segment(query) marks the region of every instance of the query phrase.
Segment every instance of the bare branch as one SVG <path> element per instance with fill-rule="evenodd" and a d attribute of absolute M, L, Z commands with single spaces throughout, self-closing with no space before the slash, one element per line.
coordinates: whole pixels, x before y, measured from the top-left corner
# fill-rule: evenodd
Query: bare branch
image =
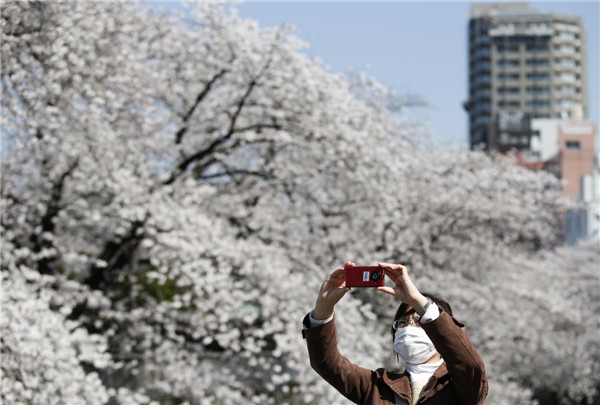
<path fill-rule="evenodd" d="M 227 69 L 222 69 L 211 79 L 206 83 L 204 88 L 197 96 L 195 101 L 182 118 L 184 124 L 177 132 L 175 136 L 175 143 L 180 144 L 184 135 L 185 135 L 189 128 L 188 124 L 191 117 L 197 107 L 204 99 L 208 94 L 214 84 L 218 80 L 224 76 L 228 71 Z"/>

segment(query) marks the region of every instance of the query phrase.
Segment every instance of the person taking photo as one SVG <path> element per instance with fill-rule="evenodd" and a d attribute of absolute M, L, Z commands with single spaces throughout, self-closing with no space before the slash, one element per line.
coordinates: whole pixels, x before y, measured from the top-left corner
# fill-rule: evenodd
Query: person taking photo
<path fill-rule="evenodd" d="M 391 329 L 394 351 L 405 362 L 405 372 L 401 374 L 382 369 L 371 370 L 355 365 L 339 353 L 337 346 L 337 335 L 334 317 L 334 307 L 350 289 L 346 284 L 346 272 L 355 265 L 349 261 L 344 267 L 336 270 L 328 276 L 321 286 L 314 309 L 303 319 L 303 335 L 307 342 L 311 366 L 318 374 L 347 398 L 357 404 L 434 405 L 479 405 L 484 403 L 488 389 L 488 384 L 483 361 L 463 330 L 464 325 L 453 318 L 450 305 L 442 299 L 432 294 L 420 292 L 410 278 L 406 267 L 398 264 L 378 263 L 396 286 L 380 286 L 377 290 L 395 297 L 400 301 Z"/>

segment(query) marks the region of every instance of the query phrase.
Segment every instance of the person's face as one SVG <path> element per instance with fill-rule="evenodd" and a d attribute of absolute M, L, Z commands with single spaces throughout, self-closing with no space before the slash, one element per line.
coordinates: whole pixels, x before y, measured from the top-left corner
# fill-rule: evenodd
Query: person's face
<path fill-rule="evenodd" d="M 416 313 L 415 309 L 408 307 L 404 314 L 394 321 L 393 326 L 394 330 L 398 330 L 410 325 L 410 326 L 421 327 L 418 321 L 419 321 L 420 317 Z"/>

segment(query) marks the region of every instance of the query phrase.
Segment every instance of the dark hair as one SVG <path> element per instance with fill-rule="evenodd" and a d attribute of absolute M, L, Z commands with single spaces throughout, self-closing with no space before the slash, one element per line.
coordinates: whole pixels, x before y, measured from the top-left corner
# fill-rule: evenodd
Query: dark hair
<path fill-rule="evenodd" d="M 449 303 L 442 298 L 431 293 L 425 292 L 421 292 L 424 296 L 429 298 L 443 310 L 452 316 L 452 310 Z M 403 302 L 399 306 L 394 317 L 394 321 L 405 315 L 409 307 L 409 305 Z M 391 327 L 392 341 L 394 340 L 395 336 L 395 331 L 393 327 Z"/>

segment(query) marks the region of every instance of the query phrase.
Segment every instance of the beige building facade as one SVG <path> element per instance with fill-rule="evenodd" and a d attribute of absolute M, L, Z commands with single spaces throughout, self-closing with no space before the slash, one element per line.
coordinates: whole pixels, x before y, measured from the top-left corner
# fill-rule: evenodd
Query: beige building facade
<path fill-rule="evenodd" d="M 586 58 L 586 38 L 582 20 L 578 17 L 549 14 L 530 7 L 529 3 L 485 3 L 472 5 L 472 14 L 469 24 L 469 97 L 464 106 L 469 115 L 469 135 L 471 148 L 483 147 L 488 150 L 529 149 L 531 137 L 531 120 L 536 119 L 557 119 L 574 120 L 584 119 L 588 116 Z"/>
<path fill-rule="evenodd" d="M 582 178 L 594 172 L 595 166 L 596 143 L 595 126 L 591 123 L 582 123 L 572 122 L 570 123 L 561 123 L 558 127 L 558 139 L 560 159 L 560 166 L 561 172 L 560 176 L 563 181 L 563 194 L 568 197 L 573 201 L 579 200 L 581 195 Z"/>

